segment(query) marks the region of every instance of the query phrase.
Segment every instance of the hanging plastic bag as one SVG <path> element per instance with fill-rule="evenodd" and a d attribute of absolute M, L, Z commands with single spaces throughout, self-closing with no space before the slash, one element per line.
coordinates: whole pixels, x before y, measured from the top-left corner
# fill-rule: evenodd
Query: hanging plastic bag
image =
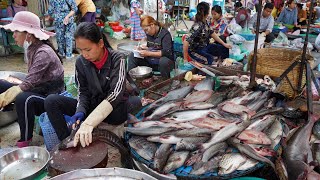
<path fill-rule="evenodd" d="M 242 29 L 242 28 L 238 23 L 237 25 L 236 21 L 234 17 L 227 27 L 227 31 L 232 34 L 237 34 L 241 33 Z"/>

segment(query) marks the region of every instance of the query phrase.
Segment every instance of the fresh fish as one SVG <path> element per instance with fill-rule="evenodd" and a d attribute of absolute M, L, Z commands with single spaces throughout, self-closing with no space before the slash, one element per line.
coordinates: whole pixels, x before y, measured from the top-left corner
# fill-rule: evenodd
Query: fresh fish
<path fill-rule="evenodd" d="M 202 158 L 202 160 L 203 162 L 207 162 L 210 158 L 214 156 L 221 151 L 226 151 L 224 150 L 228 147 L 227 143 L 223 142 L 215 144 L 210 147 L 205 151 L 204 152 Z"/>
<path fill-rule="evenodd" d="M 313 161 L 308 158 L 308 157 L 312 156 L 311 149 L 309 142 L 309 141 L 314 123 L 319 119 L 317 116 L 313 115 L 309 118 L 309 122 L 302 127 L 297 130 L 292 137 L 288 140 L 287 145 L 287 147 L 285 148 L 283 153 L 284 157 L 284 161 L 287 166 L 288 176 L 289 174 L 289 180 L 294 179 L 302 178 L 303 179 L 307 177 L 308 173 L 312 171 L 310 167 L 307 163 Z"/>
<path fill-rule="evenodd" d="M 231 102 L 225 102 L 218 106 L 219 113 L 222 114 L 219 112 L 223 111 L 222 113 L 224 112 L 233 114 L 234 115 L 242 115 L 244 111 L 245 112 L 247 113 L 251 116 L 252 116 L 256 113 L 255 112 L 250 110 L 248 107 L 241 105 L 236 104 Z M 219 107 L 220 105 L 220 109 Z"/>
<path fill-rule="evenodd" d="M 168 102 L 155 109 L 153 113 L 149 116 L 147 116 L 144 120 L 144 121 L 153 120 L 158 120 L 163 117 L 167 115 L 177 111 L 181 109 L 182 102 Z"/>
<path fill-rule="evenodd" d="M 198 91 L 207 90 L 213 90 L 214 82 L 213 78 L 207 78 L 198 83 L 197 84 L 194 88 L 194 89 Z"/>
<path fill-rule="evenodd" d="M 196 120 L 189 122 L 193 125 L 200 128 L 206 128 L 214 130 L 219 130 L 224 127 L 230 124 L 230 122 L 226 120 L 220 119 L 215 119 L 207 117 L 203 118 L 200 118 Z"/>
<path fill-rule="evenodd" d="M 214 106 L 214 105 L 209 103 L 203 102 L 187 102 L 183 104 L 182 107 L 183 110 L 195 110 L 206 109 L 213 108 Z"/>
<path fill-rule="evenodd" d="M 277 100 L 276 97 L 273 97 L 271 98 L 266 102 L 265 107 L 267 109 L 275 107 L 276 105 Z"/>
<path fill-rule="evenodd" d="M 230 80 L 235 81 L 239 80 L 239 76 L 219 76 L 217 77 L 221 80 Z"/>
<path fill-rule="evenodd" d="M 202 102 L 206 101 L 212 96 L 213 92 L 213 90 L 204 90 L 200 91 L 197 91 L 193 92 L 186 97 L 185 96 L 184 101 L 189 102 Z"/>
<path fill-rule="evenodd" d="M 145 117 L 151 114 L 154 109 L 158 107 L 167 102 L 172 101 L 177 101 L 182 99 L 190 93 L 193 89 L 193 87 L 191 86 L 187 86 L 185 87 L 184 87 L 170 91 L 166 96 L 159 99 L 150 104 L 148 108 L 144 111 L 142 115 Z"/>
<path fill-rule="evenodd" d="M 258 119 L 251 124 L 247 129 L 250 129 L 258 131 L 262 131 L 267 128 L 271 126 L 274 122 L 276 120 L 276 116 L 274 115 L 267 115 L 262 118 L 263 119 Z"/>
<path fill-rule="evenodd" d="M 257 99 L 261 96 L 262 92 L 260 91 L 252 91 L 247 94 L 241 97 L 238 97 L 230 100 L 228 101 L 239 105 L 246 105 L 253 101 Z"/>
<path fill-rule="evenodd" d="M 244 120 L 244 121 L 238 124 L 234 123 L 232 123 L 228 125 L 221 129 L 217 132 L 212 137 L 208 142 L 201 145 L 200 148 L 200 149 L 205 150 L 209 148 L 211 146 L 220 142 L 222 142 L 235 135 L 241 132 L 250 125 L 250 120 L 248 116 Z"/>
<path fill-rule="evenodd" d="M 136 136 L 133 137 L 129 139 L 129 143 L 130 147 L 134 149 L 140 156 L 149 161 L 153 159 L 154 155 L 157 150 L 157 148 L 156 144 L 153 143 L 148 141 L 144 138 Z"/>
<path fill-rule="evenodd" d="M 210 112 L 208 115 L 208 117 L 215 119 L 223 119 L 229 121 L 231 120 L 227 119 L 226 119 L 221 115 L 217 112 Z"/>
<path fill-rule="evenodd" d="M 168 173 L 182 166 L 188 157 L 189 153 L 188 151 L 176 151 L 172 153 L 171 153 L 163 170 L 164 173 Z"/>
<path fill-rule="evenodd" d="M 226 86 L 230 85 L 235 81 L 231 80 L 221 80 L 220 83 L 220 85 Z"/>
<path fill-rule="evenodd" d="M 213 94 L 210 99 L 207 100 L 207 102 L 211 104 L 215 107 L 216 107 L 225 100 L 227 99 L 227 92 L 217 92 L 213 93 Z"/>
<path fill-rule="evenodd" d="M 247 107 L 251 110 L 255 112 L 256 112 L 262 108 L 265 102 L 267 102 L 268 99 L 270 95 L 270 91 L 265 91 L 258 99 L 248 104 Z"/>
<path fill-rule="evenodd" d="M 318 162 L 320 162 L 320 141 L 317 141 L 312 144 L 312 149 L 313 159 Z M 318 166 L 317 165 L 316 169 L 319 173 L 320 167 L 320 166 Z"/>
<path fill-rule="evenodd" d="M 245 163 L 238 168 L 236 169 L 241 171 L 247 170 L 253 167 L 259 163 L 259 162 L 253 159 L 249 158 L 248 158 Z"/>
<path fill-rule="evenodd" d="M 239 153 L 230 153 L 223 155 L 223 156 L 219 164 L 219 170 L 218 174 L 221 175 L 229 174 L 233 172 L 239 168 L 241 166 L 247 161 L 247 158 Z"/>
<path fill-rule="evenodd" d="M 249 146 L 255 150 L 255 152 L 262 156 L 268 156 L 272 157 L 277 155 L 277 152 L 269 147 L 265 147 L 264 145 L 248 144 Z"/>
<path fill-rule="evenodd" d="M 186 166 L 192 166 L 192 165 L 197 163 L 201 161 L 203 153 L 199 151 L 195 151 L 189 156 L 191 157 L 187 159 L 184 164 Z"/>
<path fill-rule="evenodd" d="M 228 92 L 227 99 L 232 99 L 236 97 L 241 95 L 245 90 L 245 89 L 239 86 L 235 86 L 233 89 Z"/>
<path fill-rule="evenodd" d="M 199 138 L 200 139 L 209 139 L 206 137 L 178 137 L 171 135 L 163 135 L 159 136 L 149 136 L 147 139 L 148 141 L 155 142 L 170 144 L 176 144 L 182 140 L 189 142 L 197 142 Z"/>
<path fill-rule="evenodd" d="M 194 141 L 188 141 L 188 139 L 183 139 L 176 144 L 175 149 L 177 151 L 187 150 L 188 151 L 193 151 L 198 149 L 199 144 L 206 142 L 209 138 L 210 137 L 202 137 L 200 138 L 194 139 Z"/>
<path fill-rule="evenodd" d="M 215 157 L 209 161 L 205 162 L 202 162 L 196 163 L 193 167 L 192 171 L 189 173 L 195 175 L 199 175 L 207 173 L 216 171 L 218 169 L 220 160 L 222 159 L 222 156 L 219 156 Z"/>
<path fill-rule="evenodd" d="M 154 169 L 155 169 L 161 173 L 173 149 L 171 144 L 161 144 L 159 148 L 157 150 L 154 157 Z"/>
<path fill-rule="evenodd" d="M 169 122 L 176 121 L 174 122 L 179 123 L 191 121 L 198 119 L 202 117 L 206 117 L 211 112 L 213 112 L 214 111 L 209 109 L 207 110 L 194 110 L 178 112 L 172 114 L 168 117 L 167 118 L 163 118 L 161 121 L 165 122 Z"/>
<path fill-rule="evenodd" d="M 271 146 L 270 146 L 273 150 L 277 144 L 278 145 L 280 141 L 283 136 L 283 129 L 281 124 L 279 120 L 280 119 L 276 119 L 272 125 L 271 124 L 270 128 L 266 129 L 264 132 L 270 139 L 272 142 Z"/>
<path fill-rule="evenodd" d="M 166 135 L 169 134 L 174 135 L 179 137 L 183 137 L 194 136 L 192 137 L 199 136 L 204 136 L 209 135 L 213 132 L 215 131 L 211 129 L 201 128 L 192 128 L 190 129 L 184 129 L 171 132 L 165 133 Z"/>
<path fill-rule="evenodd" d="M 252 115 L 252 119 L 254 119 L 267 115 L 276 115 L 284 112 L 284 108 L 282 107 L 273 107 L 271 108 L 263 109 L 259 111 L 253 116 Z"/>
<path fill-rule="evenodd" d="M 315 123 L 313 127 L 313 131 L 312 131 L 315 136 L 319 139 L 320 139 L 320 121 L 319 121 Z"/>
<path fill-rule="evenodd" d="M 129 127 L 125 127 L 125 130 L 128 132 L 132 133 L 136 135 L 144 136 L 157 135 L 170 131 L 175 129 L 176 128 L 168 127 L 163 127 L 155 126 L 153 127 L 143 128 Z"/>
<path fill-rule="evenodd" d="M 271 141 L 265 133 L 259 131 L 253 130 L 245 130 L 240 133 L 237 138 L 246 143 L 251 144 L 259 144 L 270 145 L 271 143 Z"/>
<path fill-rule="evenodd" d="M 154 126 L 158 126 L 163 125 L 166 123 L 159 121 L 143 121 L 135 123 L 132 125 L 137 128 L 146 128 Z"/>
<path fill-rule="evenodd" d="M 274 170 L 275 168 L 275 167 L 274 163 L 267 158 L 263 156 L 262 156 L 255 152 L 255 150 L 251 147 L 249 145 L 240 143 L 240 141 L 235 138 L 230 138 L 228 141 L 228 143 L 235 147 L 243 154 L 244 154 L 249 157 L 258 161 L 263 162 L 269 164 Z"/>

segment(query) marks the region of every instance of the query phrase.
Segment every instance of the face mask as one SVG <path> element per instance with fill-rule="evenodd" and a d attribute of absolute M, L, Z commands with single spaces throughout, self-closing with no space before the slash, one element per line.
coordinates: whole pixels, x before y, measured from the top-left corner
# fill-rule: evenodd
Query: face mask
<path fill-rule="evenodd" d="M 25 51 L 25 54 L 28 48 L 31 44 L 31 42 L 29 42 L 26 40 L 29 35 L 30 34 L 27 34 L 25 39 L 23 43 L 23 47 Z"/>

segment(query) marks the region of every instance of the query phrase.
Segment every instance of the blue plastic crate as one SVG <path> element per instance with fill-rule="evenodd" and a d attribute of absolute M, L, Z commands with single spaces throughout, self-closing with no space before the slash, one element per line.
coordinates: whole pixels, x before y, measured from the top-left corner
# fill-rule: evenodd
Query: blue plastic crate
<path fill-rule="evenodd" d="M 174 51 L 177 52 L 181 52 L 182 54 L 183 50 L 183 44 L 181 43 L 174 42 Z"/>

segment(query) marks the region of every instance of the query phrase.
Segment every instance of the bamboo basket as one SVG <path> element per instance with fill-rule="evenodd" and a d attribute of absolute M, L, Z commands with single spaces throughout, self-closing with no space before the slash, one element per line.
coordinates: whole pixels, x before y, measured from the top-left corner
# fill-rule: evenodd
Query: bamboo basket
<path fill-rule="evenodd" d="M 259 49 L 257 53 L 257 60 L 256 73 L 261 74 L 268 75 L 271 77 L 278 77 L 295 61 L 301 61 L 302 51 L 286 49 L 284 48 L 265 48 L 263 49 Z M 281 81 L 277 88 L 278 92 L 282 92 L 286 94 L 289 98 L 293 98 L 298 94 L 298 90 L 297 92 L 300 70 L 300 64 L 296 65 L 291 72 L 289 72 L 287 76 L 291 83 L 294 88 L 293 90 L 286 78 Z M 314 61 L 311 55 L 307 54 L 306 59 L 310 62 L 311 68 Z M 306 84 L 305 69 L 303 73 L 302 85 Z M 249 65 L 253 59 L 253 53 L 251 53 L 249 57 Z"/>

